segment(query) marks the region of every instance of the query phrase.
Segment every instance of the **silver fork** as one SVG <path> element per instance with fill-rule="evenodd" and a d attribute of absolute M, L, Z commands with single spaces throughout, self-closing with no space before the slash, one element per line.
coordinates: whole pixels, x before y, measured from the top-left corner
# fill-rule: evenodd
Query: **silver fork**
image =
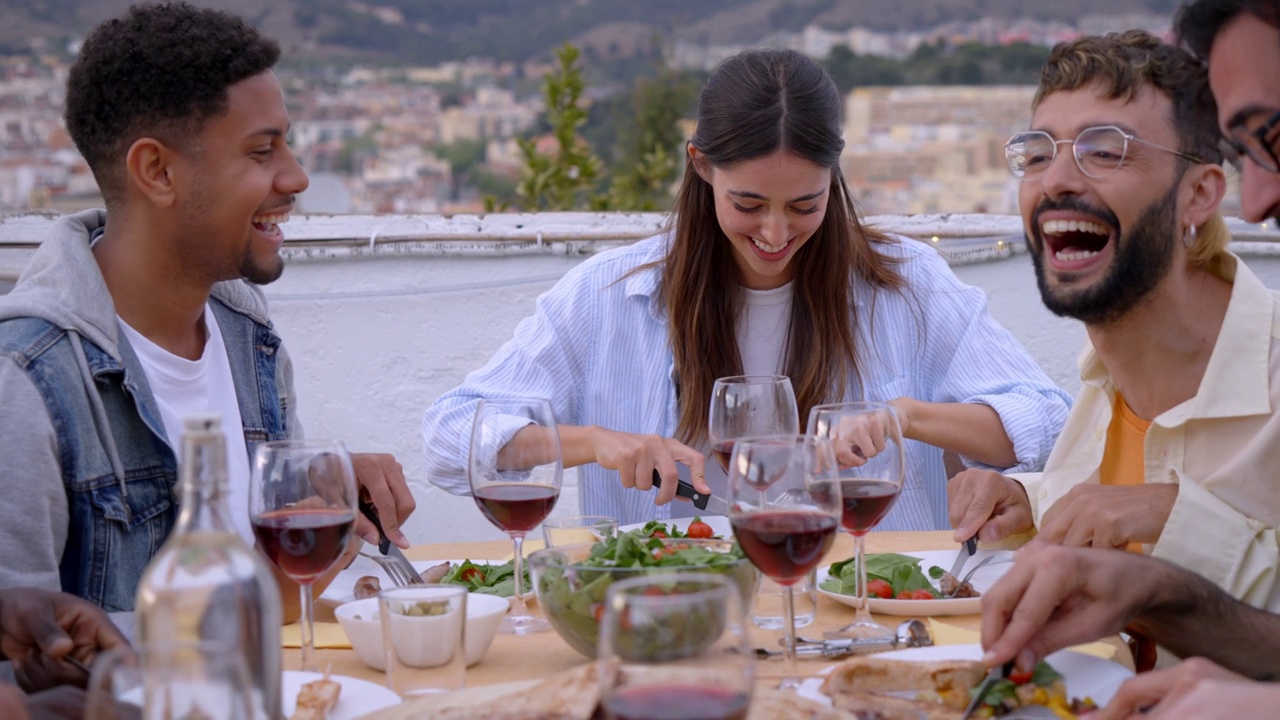
<path fill-rule="evenodd" d="M 957 584 L 956 589 L 950 594 L 945 597 L 952 598 L 962 585 L 968 582 L 977 571 L 995 559 L 996 555 L 988 555 L 967 571 Z"/>
<path fill-rule="evenodd" d="M 360 550 L 358 554 L 374 561 L 392 581 L 395 586 L 406 586 L 418 583 L 409 572 L 405 570 L 400 559 L 393 556 L 385 556 Z"/>

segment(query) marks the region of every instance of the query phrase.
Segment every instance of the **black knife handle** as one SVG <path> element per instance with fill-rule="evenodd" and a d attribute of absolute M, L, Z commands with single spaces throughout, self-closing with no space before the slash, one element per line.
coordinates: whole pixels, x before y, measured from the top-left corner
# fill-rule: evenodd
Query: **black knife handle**
<path fill-rule="evenodd" d="M 377 530 L 379 535 L 379 541 L 378 546 L 381 554 L 386 555 L 390 548 L 391 543 L 387 537 L 380 522 L 376 509 L 372 503 L 365 499 L 361 498 L 358 503 L 359 510 L 365 517 L 371 521 Z"/>
<path fill-rule="evenodd" d="M 709 500 L 709 496 L 699 492 L 691 484 L 681 479 L 678 484 L 677 492 L 677 496 L 684 497 L 692 501 L 693 505 L 700 510 L 705 510 Z M 655 469 L 653 472 L 653 486 L 660 488 L 662 480 L 659 472 Z"/>

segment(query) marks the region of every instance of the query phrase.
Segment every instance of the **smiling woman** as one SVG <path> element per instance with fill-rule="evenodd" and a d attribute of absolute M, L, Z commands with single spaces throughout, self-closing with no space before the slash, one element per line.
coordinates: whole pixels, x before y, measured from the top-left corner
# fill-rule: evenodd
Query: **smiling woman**
<path fill-rule="evenodd" d="M 622 524 L 667 517 L 679 476 L 688 477 L 703 493 L 724 476 L 716 465 L 706 465 L 708 406 L 716 378 L 743 374 L 788 375 L 794 388 L 802 425 L 815 404 L 859 399 L 893 402 L 910 443 L 907 488 L 883 526 L 897 529 L 947 526 L 944 448 L 974 464 L 1031 469 L 1042 466 L 1067 413 L 1067 396 L 1050 382 L 1014 339 L 989 317 L 982 292 L 961 284 L 933 249 L 861 226 L 838 164 L 843 146 L 839 93 L 825 69 L 797 52 L 753 49 L 734 56 L 717 67 L 700 94 L 696 132 L 689 142 L 686 169 L 669 228 L 658 236 L 593 257 L 567 274 L 487 365 L 431 405 L 422 421 L 426 458 L 432 482 L 453 492 L 467 491 L 463 435 L 479 399 L 517 394 L 549 397 L 560 426 L 566 467 L 585 465 L 580 475 L 582 512 L 615 516 Z M 661 492 L 651 492 L 654 471 L 662 477 Z"/>

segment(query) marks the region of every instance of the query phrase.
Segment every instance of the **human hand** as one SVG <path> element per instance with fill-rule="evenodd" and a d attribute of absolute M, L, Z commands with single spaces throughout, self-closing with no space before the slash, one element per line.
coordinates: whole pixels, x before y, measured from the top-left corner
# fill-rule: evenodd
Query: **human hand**
<path fill-rule="evenodd" d="M 655 469 L 663 481 L 654 504 L 663 505 L 674 498 L 678 488 L 677 461 L 690 467 L 691 482 L 699 492 L 708 494 L 712 491 L 705 481 L 705 457 L 698 451 L 673 439 L 652 435 L 624 433 L 595 427 L 591 443 L 596 462 L 605 468 L 618 471 L 623 487 L 646 491 L 652 488 Z"/>
<path fill-rule="evenodd" d="M 1075 486 L 1043 514 L 1037 538 L 1045 541 L 1075 546 L 1122 548 L 1131 542 L 1156 543 L 1169 517 L 1178 492 L 1177 484 L 1165 483 L 1131 486 L 1110 486 L 1088 483 Z"/>
<path fill-rule="evenodd" d="M 32 692 L 65 684 L 84 686 L 88 678 L 83 671 L 63 659 L 69 655 L 86 665 L 91 665 L 97 654 L 117 646 L 127 646 L 127 641 L 102 609 L 87 601 L 69 594 L 33 588 L 11 588 L 0 590 L 0 654 L 13 662 L 16 678 L 23 689 Z"/>
<path fill-rule="evenodd" d="M 957 542 L 963 542 L 975 536 L 982 542 L 995 542 L 1016 534 L 1029 531 L 1034 527 L 1030 503 L 1025 490 L 1017 481 L 990 470 L 968 469 L 957 474 L 948 482 L 949 520 L 956 529 L 954 536 Z"/>
<path fill-rule="evenodd" d="M 1119 632 L 1130 620 L 1155 600 L 1157 591 L 1167 583 L 1177 583 L 1176 572 L 1163 562 L 1123 551 L 1069 547 L 1034 540 L 1015 553 L 1015 563 L 983 597 L 981 635 L 985 652 L 983 662 L 993 667 L 1015 658 L 1022 669 L 1031 668 L 1041 659 L 1059 649 Z"/>
<path fill-rule="evenodd" d="M 31 720 L 26 708 L 26 698 L 24 693 L 16 687 L 0 682 L 0 717 L 8 718 L 12 720 Z"/>
<path fill-rule="evenodd" d="M 1109 704 L 1090 717 L 1094 720 L 1120 720 L 1126 718 L 1140 718 L 1147 720 L 1162 718 L 1205 718 L 1214 717 L 1253 718 L 1271 716 L 1280 698 L 1280 686 L 1255 682 L 1224 669 L 1204 658 L 1195 657 L 1185 660 L 1170 668 L 1140 674 L 1122 684 Z"/>
<path fill-rule="evenodd" d="M 836 457 L 838 467 L 842 469 L 861 467 L 869 460 L 883 452 L 892 435 L 889 428 L 892 416 L 887 412 L 873 411 L 854 414 L 843 414 L 836 416 L 835 427 L 820 428 L 820 433 L 829 438 Z M 902 437 L 905 437 L 905 411 L 897 409 L 909 398 L 901 398 L 893 403 L 902 429 Z"/>
<path fill-rule="evenodd" d="M 360 494 L 369 498 L 373 502 L 383 529 L 388 539 L 400 548 L 409 548 L 410 543 L 399 528 L 417 507 L 409 489 L 400 463 L 390 454 L 352 453 L 351 458 Z M 358 514 L 356 518 L 356 533 L 368 543 L 376 545 L 379 541 L 378 533 L 371 521 Z"/>

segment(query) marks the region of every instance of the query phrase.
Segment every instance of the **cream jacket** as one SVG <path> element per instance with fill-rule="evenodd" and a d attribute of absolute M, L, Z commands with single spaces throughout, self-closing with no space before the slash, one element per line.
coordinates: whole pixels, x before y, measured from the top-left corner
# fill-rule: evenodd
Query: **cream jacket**
<path fill-rule="evenodd" d="M 1156 545 L 1147 547 L 1148 553 L 1199 573 L 1250 604 L 1280 612 L 1277 566 L 1280 554 L 1280 417 L 1275 411 L 1280 402 L 1280 293 L 1269 290 L 1235 255 L 1216 273 L 1234 284 L 1223 324 L 1196 396 L 1154 418 L 1145 438 L 1145 483 L 1179 483 L 1179 492 L 1167 523 Z M 1011 475 L 1025 486 L 1038 528 L 1045 511 L 1078 483 L 1100 483 L 1099 470 L 1115 398 L 1114 382 L 1090 345 L 1086 347 L 1079 360 L 1083 385 L 1043 472 Z"/>

